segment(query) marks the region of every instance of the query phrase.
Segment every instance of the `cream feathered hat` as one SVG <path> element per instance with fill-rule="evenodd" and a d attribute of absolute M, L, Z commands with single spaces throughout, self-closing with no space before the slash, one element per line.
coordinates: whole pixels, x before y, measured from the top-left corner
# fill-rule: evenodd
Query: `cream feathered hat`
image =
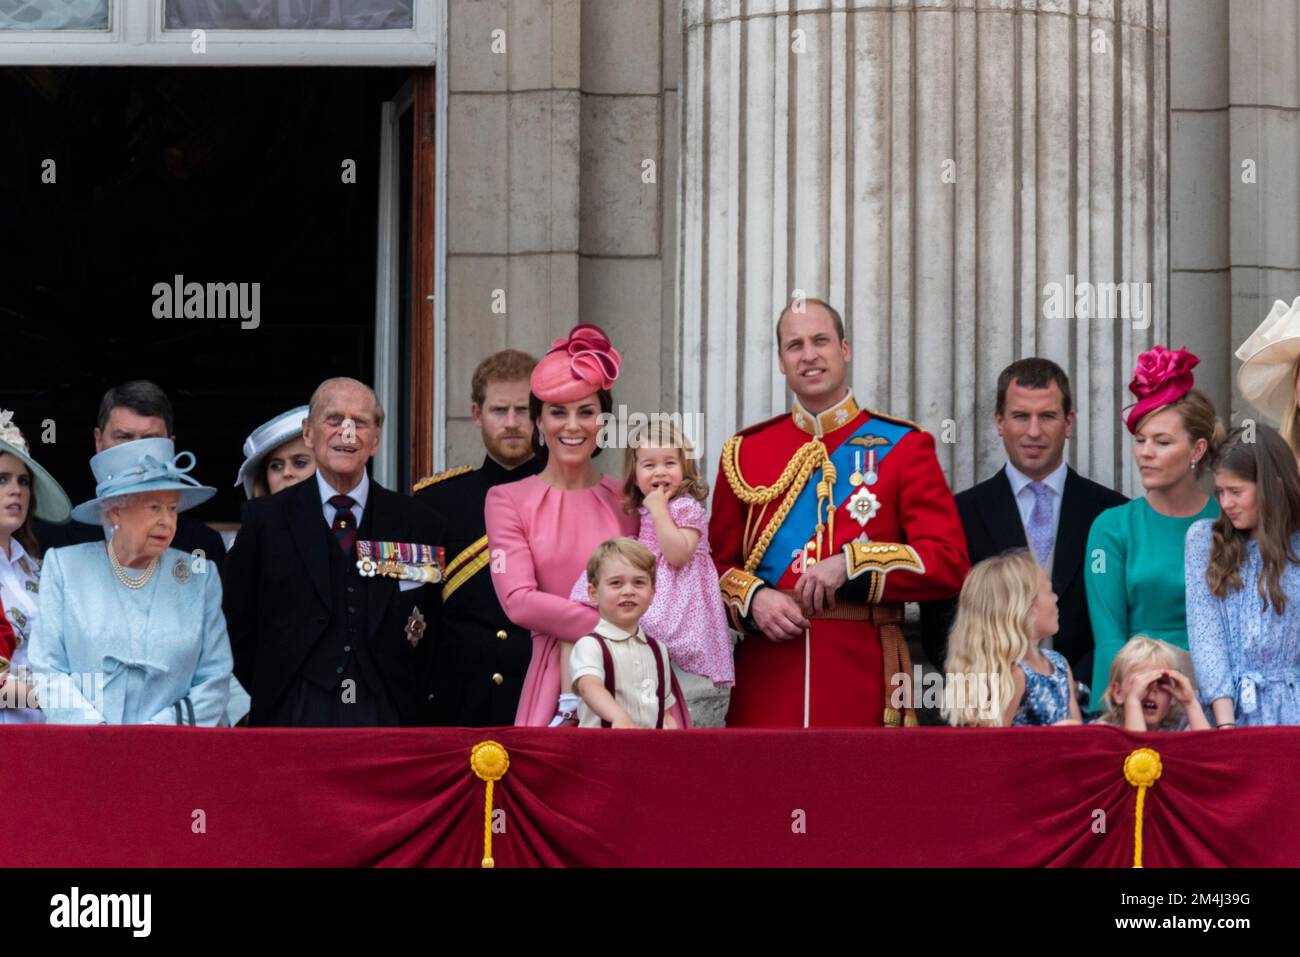
<path fill-rule="evenodd" d="M 1237 373 L 1237 384 L 1240 395 L 1276 423 L 1280 423 L 1288 407 L 1296 403 L 1295 376 L 1296 361 L 1300 358 L 1300 296 L 1291 303 L 1277 300 L 1264 320 L 1236 351 L 1235 356 L 1243 362 Z"/>

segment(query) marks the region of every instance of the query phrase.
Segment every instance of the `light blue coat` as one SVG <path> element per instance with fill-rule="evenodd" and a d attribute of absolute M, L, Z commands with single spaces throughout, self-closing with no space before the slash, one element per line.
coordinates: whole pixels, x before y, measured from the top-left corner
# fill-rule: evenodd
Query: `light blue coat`
<path fill-rule="evenodd" d="M 214 564 L 196 573 L 190 554 L 168 548 L 148 584 L 136 591 L 124 587 L 113 572 L 103 541 L 52 550 L 46 553 L 40 581 L 40 606 L 28 652 L 36 689 L 48 722 L 67 724 L 191 724 L 216 727 L 225 715 L 233 660 L 222 608 L 221 580 Z"/>

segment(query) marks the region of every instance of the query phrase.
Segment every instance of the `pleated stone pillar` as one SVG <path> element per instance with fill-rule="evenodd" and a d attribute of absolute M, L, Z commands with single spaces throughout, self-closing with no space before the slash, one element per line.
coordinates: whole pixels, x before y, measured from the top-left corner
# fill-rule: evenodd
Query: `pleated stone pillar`
<path fill-rule="evenodd" d="M 1074 384 L 1079 420 L 1069 459 L 1085 474 L 1121 488 L 1135 488 L 1127 435 L 1119 421 L 1135 356 L 1167 335 L 1167 0 L 684 0 L 676 388 L 682 411 L 704 413 L 706 461 L 713 464 L 730 432 L 788 408 L 788 397 L 776 364 L 774 317 L 796 289 L 841 308 L 853 348 L 852 384 L 863 404 L 918 421 L 935 435 L 942 463 L 955 490 L 988 476 L 1005 458 L 993 422 L 996 375 L 1014 358 L 1042 354 L 1064 365 Z"/>

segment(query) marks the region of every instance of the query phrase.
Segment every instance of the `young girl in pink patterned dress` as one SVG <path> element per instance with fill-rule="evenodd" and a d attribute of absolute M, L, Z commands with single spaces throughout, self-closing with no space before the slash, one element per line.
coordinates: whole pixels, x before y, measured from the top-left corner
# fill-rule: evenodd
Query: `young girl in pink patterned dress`
<path fill-rule="evenodd" d="M 707 515 L 703 505 L 709 489 L 700 479 L 692 448 L 676 425 L 656 423 L 631 433 L 625 459 L 624 508 L 629 514 L 640 512 L 639 542 L 656 555 L 656 594 L 640 623 L 645 632 L 665 644 L 671 660 L 681 671 L 710 678 L 717 688 L 735 685 L 731 635 L 707 538 Z M 573 601 L 589 602 L 585 570 L 573 587 L 570 597 Z"/>

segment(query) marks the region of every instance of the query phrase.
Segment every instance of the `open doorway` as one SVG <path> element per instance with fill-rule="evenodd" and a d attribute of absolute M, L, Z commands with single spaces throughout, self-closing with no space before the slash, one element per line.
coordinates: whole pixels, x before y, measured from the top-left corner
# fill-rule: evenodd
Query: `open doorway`
<path fill-rule="evenodd" d="M 233 486 L 246 433 L 273 415 L 306 401 L 315 383 L 334 374 L 374 380 L 381 117 L 384 105 L 414 76 L 409 68 L 37 68 L 0 69 L 0 204 L 0 334 L 6 361 L 0 403 L 27 434 L 37 458 L 59 478 L 75 502 L 90 497 L 93 487 L 88 466 L 98 399 L 111 384 L 134 378 L 151 378 L 168 391 L 176 407 L 178 447 L 197 455 L 196 476 L 220 491 L 196 516 L 215 523 L 237 520 L 242 491 Z M 239 283 L 245 308 L 256 305 L 256 315 L 160 316 L 158 283 L 173 285 Z M 385 439 L 410 448 L 409 409 L 390 409 Z M 404 160 L 397 195 L 407 209 L 420 185 Z M 413 294 L 406 288 L 394 292 L 408 321 Z M 55 442 L 41 444 L 41 422 L 55 424 Z M 412 269 L 389 271 L 408 288 Z"/>

